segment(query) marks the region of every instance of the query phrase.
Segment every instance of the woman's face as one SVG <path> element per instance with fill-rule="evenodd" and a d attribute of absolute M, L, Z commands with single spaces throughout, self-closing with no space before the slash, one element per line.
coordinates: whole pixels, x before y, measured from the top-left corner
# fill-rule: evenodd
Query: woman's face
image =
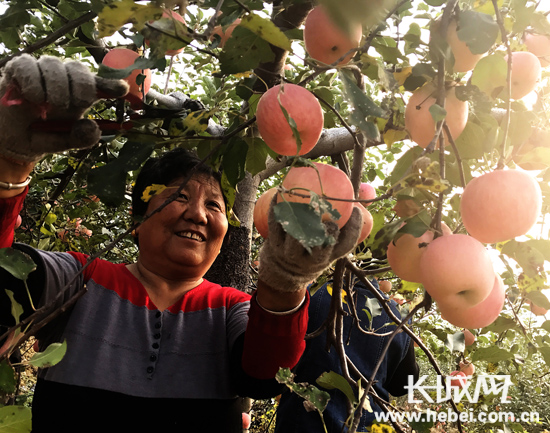
<path fill-rule="evenodd" d="M 220 186 L 216 179 L 204 174 L 198 174 L 190 179 L 180 192 L 179 198 L 172 202 L 143 223 L 136 229 L 139 237 L 140 262 L 151 271 L 157 273 L 167 273 L 169 278 L 202 278 L 214 261 L 219 252 L 228 227 L 225 204 Z M 147 213 L 151 212 L 163 204 L 177 189 L 169 188 L 162 193 L 153 197 L 149 203 Z M 180 177 L 167 186 L 179 187 L 184 180 Z"/>

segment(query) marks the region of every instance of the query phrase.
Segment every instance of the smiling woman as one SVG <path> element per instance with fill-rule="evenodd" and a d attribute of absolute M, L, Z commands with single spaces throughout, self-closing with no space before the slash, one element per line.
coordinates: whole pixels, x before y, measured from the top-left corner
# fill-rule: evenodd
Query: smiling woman
<path fill-rule="evenodd" d="M 203 279 L 219 252 L 229 225 L 219 175 L 186 150 L 176 149 L 144 164 L 133 190 L 133 218 L 142 222 L 135 231 L 139 247 L 138 262 L 116 264 L 75 252 L 51 253 L 13 242 L 15 225 L 26 195 L 34 163 L 48 153 L 92 146 L 99 140 L 99 129 L 93 120 L 79 118 L 96 101 L 98 89 L 112 97 L 123 97 L 128 88 L 123 83 L 97 78 L 76 62 L 64 63 L 48 56 L 37 60 L 24 54 L 6 65 L 0 85 L 0 108 L 0 248 L 12 248 L 28 254 L 37 265 L 25 283 L 0 268 L 0 279 L 23 311 L 19 319 L 42 318 L 65 311 L 39 332 L 41 351 L 52 342 L 67 341 L 67 352 L 60 363 L 40 371 L 33 400 L 33 432 L 69 432 L 172 431 L 241 433 L 243 409 L 237 396 L 264 398 L 280 394 L 281 386 L 273 379 L 280 367 L 294 368 L 303 352 L 309 299 L 306 287 L 336 259 L 348 253 L 356 244 L 361 226 L 361 214 L 355 211 L 342 229 L 329 222 L 327 228 L 337 241 L 308 253 L 276 223 L 271 207 L 268 223 L 270 235 L 260 250 L 261 263 L 257 291 L 251 296 L 231 287 L 223 287 Z M 57 119 L 73 125 L 70 133 L 35 132 L 28 126 L 37 121 L 49 122 L 50 109 Z M 16 329 L 7 290 L 0 293 L 0 329 Z M 152 185 L 166 186 L 163 192 L 145 201 Z M 44 315 L 36 318 L 35 307 Z"/>

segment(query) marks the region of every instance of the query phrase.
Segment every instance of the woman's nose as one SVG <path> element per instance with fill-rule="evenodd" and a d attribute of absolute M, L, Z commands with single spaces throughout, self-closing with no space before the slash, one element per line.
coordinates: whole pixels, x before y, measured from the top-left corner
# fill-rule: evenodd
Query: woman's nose
<path fill-rule="evenodd" d="M 197 224 L 205 225 L 207 223 L 206 206 L 199 204 L 190 202 L 186 208 L 183 214 L 184 218 L 192 221 Z"/>

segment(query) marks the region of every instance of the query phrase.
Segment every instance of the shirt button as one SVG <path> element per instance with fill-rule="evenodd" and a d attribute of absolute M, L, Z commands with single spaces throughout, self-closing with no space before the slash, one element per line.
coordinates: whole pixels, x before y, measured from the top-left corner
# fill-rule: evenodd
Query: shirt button
<path fill-rule="evenodd" d="M 161 338 L 161 334 L 159 333 L 155 334 L 154 334 L 153 338 L 155 339 L 159 339 Z"/>
<path fill-rule="evenodd" d="M 160 318 L 161 316 L 161 312 L 159 312 L 161 311 L 157 312 L 155 316 L 156 318 Z"/>
<path fill-rule="evenodd" d="M 160 329 L 162 325 L 160 322 L 158 322 L 154 325 L 156 329 Z"/>
<path fill-rule="evenodd" d="M 154 369 L 152 366 L 149 366 L 147 369 L 147 373 L 149 373 L 149 374 L 153 373 Z"/>
<path fill-rule="evenodd" d="M 159 348 L 159 344 L 157 343 L 153 343 L 152 346 L 153 349 L 157 349 Z"/>
<path fill-rule="evenodd" d="M 155 362 L 157 360 L 157 356 L 153 354 L 153 355 L 150 356 L 150 360 L 151 362 Z"/>

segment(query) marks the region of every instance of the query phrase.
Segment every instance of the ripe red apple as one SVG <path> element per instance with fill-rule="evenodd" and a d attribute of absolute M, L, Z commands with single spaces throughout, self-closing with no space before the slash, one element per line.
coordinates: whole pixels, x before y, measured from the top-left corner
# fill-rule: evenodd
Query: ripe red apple
<path fill-rule="evenodd" d="M 174 25 L 173 20 L 181 22 L 185 25 L 185 19 L 178 13 L 172 10 L 171 10 L 166 9 L 163 13 L 160 19 L 169 20 L 172 25 L 173 27 Z M 167 50 L 164 55 L 170 56 L 174 56 L 180 53 L 184 50 L 184 47 L 174 50 Z M 148 47 L 149 41 L 145 39 L 145 43 Z"/>
<path fill-rule="evenodd" d="M 301 86 L 286 83 L 283 85 L 277 85 L 271 88 L 263 94 L 257 106 L 256 117 L 257 124 L 260 134 L 267 145 L 275 152 L 281 155 L 293 156 L 298 153 L 297 140 L 283 113 L 280 104 L 284 107 L 289 116 L 294 120 L 301 142 L 300 155 L 306 154 L 317 144 L 323 128 L 323 112 L 319 103 L 313 94 Z"/>
<path fill-rule="evenodd" d="M 522 98 L 533 91 L 536 87 L 541 77 L 541 64 L 538 58 L 533 53 L 522 51 L 512 52 L 511 83 L 511 98 L 517 100 Z M 505 60 L 507 61 L 508 56 L 505 56 Z"/>
<path fill-rule="evenodd" d="M 142 105 L 143 95 L 149 91 L 151 84 L 151 80 L 152 74 L 150 69 L 141 70 L 136 68 L 127 78 L 123 79 L 129 83 L 129 92 L 125 97 L 130 103 L 133 108 L 141 108 Z M 109 67 L 117 69 L 124 69 L 134 64 L 137 58 L 140 57 L 138 53 L 129 49 L 123 48 L 115 48 L 108 52 L 103 59 L 102 64 Z M 145 79 L 141 85 L 136 82 L 138 75 L 145 75 Z"/>
<path fill-rule="evenodd" d="M 464 362 L 465 361 L 460 361 L 459 366 L 459 370 L 467 376 L 473 376 L 475 372 L 475 368 L 474 364 L 468 361 Z"/>
<path fill-rule="evenodd" d="M 527 301 L 530 306 L 530 309 L 533 314 L 537 316 L 545 316 L 548 312 L 548 310 L 535 304 L 530 301 Z"/>
<path fill-rule="evenodd" d="M 256 202 L 253 213 L 253 219 L 255 227 L 258 232 L 264 239 L 268 237 L 269 232 L 268 223 L 268 217 L 271 203 L 273 198 L 277 191 L 276 187 L 266 190 L 261 196 L 260 196 Z"/>
<path fill-rule="evenodd" d="M 315 162 L 316 169 L 312 167 L 292 167 L 287 174 L 282 184 L 285 189 L 303 195 L 309 195 L 310 190 L 320 196 L 324 193 L 325 196 L 338 199 L 340 200 L 328 200 L 332 207 L 339 212 L 340 218 L 336 222 L 339 228 L 342 228 L 348 220 L 352 213 L 354 193 L 352 183 L 344 172 L 333 166 Z M 281 195 L 288 201 L 303 203 L 310 203 L 310 197 L 301 197 L 291 192 L 279 194 L 278 202 L 284 201 Z M 321 217 L 323 221 L 331 220 L 330 214 L 326 213 Z"/>
<path fill-rule="evenodd" d="M 420 269 L 421 281 L 427 291 L 438 304 L 452 305 L 458 311 L 473 307 L 488 297 L 494 285 L 495 275 L 490 254 L 480 242 L 470 236 L 459 234 L 452 234 L 434 239 L 426 248 L 420 259 Z M 470 326 L 461 325 L 461 326 L 470 328 Z"/>
<path fill-rule="evenodd" d="M 476 336 L 468 329 L 464 329 L 463 333 L 464 335 L 465 341 L 465 345 L 468 346 L 473 345 L 476 340 Z"/>
<path fill-rule="evenodd" d="M 523 40 L 526 46 L 528 51 L 535 55 L 539 60 L 542 67 L 550 66 L 550 36 L 546 35 L 530 33 L 525 33 Z"/>
<path fill-rule="evenodd" d="M 409 134 L 411 139 L 422 148 L 426 148 L 434 138 L 436 130 L 436 123 L 429 109 L 436 101 L 436 88 L 431 84 L 427 84 L 413 93 L 408 102 L 405 111 L 405 127 Z M 465 128 L 468 118 L 468 103 L 457 98 L 455 94 L 455 87 L 451 87 L 447 92 L 445 102 L 445 109 L 447 113 L 445 119 L 454 140 L 456 140 Z M 445 144 L 450 144 L 445 136 Z"/>
<path fill-rule="evenodd" d="M 482 175 L 470 181 L 464 190 L 460 205 L 460 210 L 464 226 L 469 234 L 481 242 L 488 243 L 493 243 L 505 241 L 527 233 L 536 222 L 540 214 L 542 205 L 542 194 L 538 182 L 529 174 L 520 170 L 497 170 Z"/>
<path fill-rule="evenodd" d="M 392 287 L 392 282 L 389 280 L 381 280 L 378 282 L 379 288 L 380 290 L 385 293 L 389 293 L 391 291 Z"/>
<path fill-rule="evenodd" d="M 456 326 L 460 327 L 464 327 L 472 329 L 477 329 L 485 327 L 494 322 L 500 314 L 504 305 L 505 293 L 505 288 L 502 279 L 496 274 L 493 288 L 487 298 L 475 306 L 468 308 L 458 308 L 456 304 L 451 301 L 447 302 L 441 301 L 436 301 L 440 310 L 443 319 Z"/>
<path fill-rule="evenodd" d="M 251 417 L 249 413 L 243 412 L 242 415 L 242 426 L 245 430 L 250 428 L 251 422 Z"/>
<path fill-rule="evenodd" d="M 451 377 L 449 382 L 451 387 L 454 387 L 463 388 L 467 385 L 468 379 L 466 378 L 466 374 L 461 371 L 452 371 L 450 375 Z"/>
<path fill-rule="evenodd" d="M 358 240 L 358 244 L 364 241 L 369 235 L 372 230 L 374 223 L 373 218 L 370 212 L 363 206 L 356 202 L 354 205 L 360 209 L 362 216 L 362 227 L 360 235 Z"/>
<path fill-rule="evenodd" d="M 420 270 L 420 260 L 426 249 L 426 245 L 433 241 L 434 235 L 433 231 L 428 230 L 424 234 L 417 238 L 410 234 L 402 234 L 396 241 L 392 242 L 388 245 L 387 254 L 388 262 L 394 273 L 404 280 L 412 282 L 422 282 L 422 276 Z M 442 223 L 442 231 L 444 236 L 452 233 L 448 226 Z"/>
<path fill-rule="evenodd" d="M 304 26 L 304 42 L 307 53 L 314 59 L 326 64 L 332 64 L 351 50 L 351 49 L 359 47 L 362 35 L 362 26 L 356 23 L 353 28 L 349 29 L 349 34 L 347 34 L 334 23 L 326 11 L 323 6 L 316 6 L 311 10 L 306 19 Z M 352 52 L 337 64 L 342 65 L 348 63 L 356 53 Z"/>
<path fill-rule="evenodd" d="M 360 184 L 358 194 L 358 199 L 365 200 L 371 200 L 375 198 L 376 198 L 376 192 L 374 187 L 368 183 L 364 182 Z M 367 206 L 371 203 L 362 203 L 363 206 Z"/>

